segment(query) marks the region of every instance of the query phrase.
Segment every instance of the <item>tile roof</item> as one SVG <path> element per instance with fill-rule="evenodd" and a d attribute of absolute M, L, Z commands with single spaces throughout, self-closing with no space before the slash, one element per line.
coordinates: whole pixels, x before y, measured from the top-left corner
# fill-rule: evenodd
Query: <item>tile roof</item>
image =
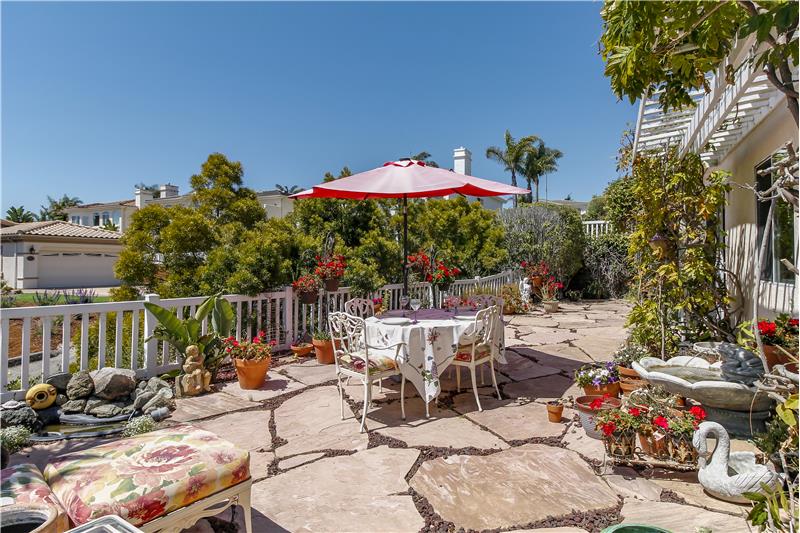
<path fill-rule="evenodd" d="M 41 236 L 90 239 L 111 240 L 116 240 L 120 238 L 121 234 L 116 232 L 93 227 L 83 226 L 59 220 L 60 221 L 45 221 L 16 224 L 12 226 L 0 228 L 0 236 L 9 237 L 17 235 Z"/>
<path fill-rule="evenodd" d="M 81 204 L 73 207 L 76 208 L 89 208 L 107 206 L 135 206 L 135 199 L 130 199 L 128 200 L 115 201 L 107 202 L 98 202 L 86 204 Z"/>

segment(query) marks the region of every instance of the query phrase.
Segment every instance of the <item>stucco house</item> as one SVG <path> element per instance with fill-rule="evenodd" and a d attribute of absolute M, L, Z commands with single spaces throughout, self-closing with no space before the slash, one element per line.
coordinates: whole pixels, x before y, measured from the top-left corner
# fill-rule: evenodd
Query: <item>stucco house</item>
<path fill-rule="evenodd" d="M 759 171 L 768 168 L 775 157 L 780 157 L 786 143 L 791 140 L 798 150 L 798 129 L 787 107 L 786 96 L 767 80 L 766 75 L 754 65 L 753 40 L 749 39 L 740 43 L 709 81 L 710 93 L 699 92 L 694 95 L 696 107 L 686 110 L 663 112 L 657 102 L 658 94 L 641 101 L 635 134 L 634 151 L 661 149 L 667 144 L 679 146 L 682 154 L 692 151 L 700 154 L 710 170 L 720 169 L 730 172 L 731 188 L 724 214 L 724 227 L 726 234 L 725 266 L 739 277 L 742 289 L 740 293 L 732 286 L 733 295 L 743 304 L 747 315 L 751 317 L 757 249 L 768 216 L 768 203 L 757 202 L 751 186 L 763 191 L 772 184 L 772 176 L 757 176 Z M 797 266 L 798 248 L 798 213 L 787 203 L 779 202 L 770 237 L 770 248 L 759 289 L 759 315 L 767 317 L 782 312 L 798 314 L 798 278 L 780 263 L 785 257 Z M 727 83 L 725 73 L 729 65 L 735 72 L 733 83 Z"/>
<path fill-rule="evenodd" d="M 113 266 L 121 250 L 119 233 L 62 221 L 46 221 L 14 224 L 4 220 L 0 232 L 1 257 L 0 270 L 7 283 L 15 289 L 37 289 L 106 287 L 119 285 L 113 274 Z"/>

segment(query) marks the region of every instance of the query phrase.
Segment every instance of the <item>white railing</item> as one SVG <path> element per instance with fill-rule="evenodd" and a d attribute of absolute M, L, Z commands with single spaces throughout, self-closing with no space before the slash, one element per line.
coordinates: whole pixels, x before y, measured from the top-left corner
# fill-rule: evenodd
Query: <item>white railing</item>
<path fill-rule="evenodd" d="M 612 227 L 610 222 L 605 220 L 592 220 L 590 221 L 583 221 L 584 231 L 589 238 L 596 238 L 612 232 Z"/>
<path fill-rule="evenodd" d="M 96 369 L 108 366 L 134 370 L 141 378 L 159 375 L 179 368 L 178 354 L 166 343 L 150 338 L 157 324 L 155 317 L 144 308 L 144 300 L 172 310 L 177 316 L 192 315 L 206 297 L 161 299 L 155 294 L 148 294 L 143 301 L 112 302 L 85 304 L 7 308 L 0 310 L 0 401 L 22 398 L 29 387 L 45 380 L 54 373 Z M 235 322 L 232 334 L 238 339 L 249 338 L 264 330 L 268 340 L 276 340 L 278 349 L 286 349 L 298 335 L 311 333 L 323 325 L 325 303 L 330 310 L 341 310 L 351 295 L 350 287 L 342 287 L 336 291 L 320 295 L 316 303 L 309 305 L 301 304 L 290 286 L 281 290 L 253 296 L 225 295 L 235 310 Z M 469 292 L 498 294 L 503 284 L 516 282 L 516 275 L 510 271 L 488 277 L 457 281 L 450 287 L 450 293 L 460 295 Z M 403 284 L 391 284 L 381 288 L 375 296 L 382 296 L 388 309 L 398 309 Z M 410 296 L 419 298 L 429 305 L 433 302 L 433 289 L 429 283 L 416 283 L 409 287 Z M 10 353 L 12 333 L 20 348 Z M 208 332 L 209 318 L 202 323 L 202 333 Z"/>

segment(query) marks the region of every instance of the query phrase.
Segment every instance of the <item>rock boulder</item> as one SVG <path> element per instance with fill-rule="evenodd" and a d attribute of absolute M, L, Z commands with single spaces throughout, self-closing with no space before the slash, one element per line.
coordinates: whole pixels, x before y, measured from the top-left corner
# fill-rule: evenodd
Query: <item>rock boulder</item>
<path fill-rule="evenodd" d="M 127 396 L 136 388 L 136 373 L 132 370 L 106 367 L 91 373 L 91 377 L 94 383 L 94 394 L 100 398 L 107 400 L 113 400 Z"/>
<path fill-rule="evenodd" d="M 45 384 L 46 383 L 55 387 L 59 393 L 64 393 L 67 389 L 68 384 L 72 377 L 72 374 L 68 372 L 63 372 L 61 373 L 53 374 L 45 380 Z"/>
<path fill-rule="evenodd" d="M 0 410 L 0 420 L 2 427 L 6 427 L 19 425 L 24 426 L 33 431 L 38 430 L 42 424 L 35 411 L 27 405 L 23 405 L 13 409 L 5 409 Z"/>
<path fill-rule="evenodd" d="M 89 372 L 84 370 L 76 373 L 72 376 L 67 385 L 66 391 L 67 397 L 71 400 L 81 399 L 89 397 L 94 390 L 94 383 Z"/>

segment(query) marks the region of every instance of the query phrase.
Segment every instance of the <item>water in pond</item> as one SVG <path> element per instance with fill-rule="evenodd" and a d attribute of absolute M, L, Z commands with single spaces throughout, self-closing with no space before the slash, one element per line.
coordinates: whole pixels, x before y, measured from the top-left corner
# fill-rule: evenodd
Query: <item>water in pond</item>
<path fill-rule="evenodd" d="M 49 432 L 54 432 L 65 434 L 96 432 L 122 428 L 126 425 L 126 422 L 115 423 L 92 425 L 80 425 L 58 424 L 49 425 L 45 427 L 44 431 Z"/>
<path fill-rule="evenodd" d="M 2 528 L 3 533 L 30 533 L 42 525 L 45 522 L 42 520 L 35 520 L 28 522 L 21 522 L 13 524 L 7 525 L 3 525 Z"/>
<path fill-rule="evenodd" d="M 678 366 L 664 365 L 658 365 L 648 368 L 648 372 L 657 372 L 666 374 L 681 378 L 691 383 L 702 381 L 725 381 L 718 370 L 711 370 L 702 368 Z"/>

